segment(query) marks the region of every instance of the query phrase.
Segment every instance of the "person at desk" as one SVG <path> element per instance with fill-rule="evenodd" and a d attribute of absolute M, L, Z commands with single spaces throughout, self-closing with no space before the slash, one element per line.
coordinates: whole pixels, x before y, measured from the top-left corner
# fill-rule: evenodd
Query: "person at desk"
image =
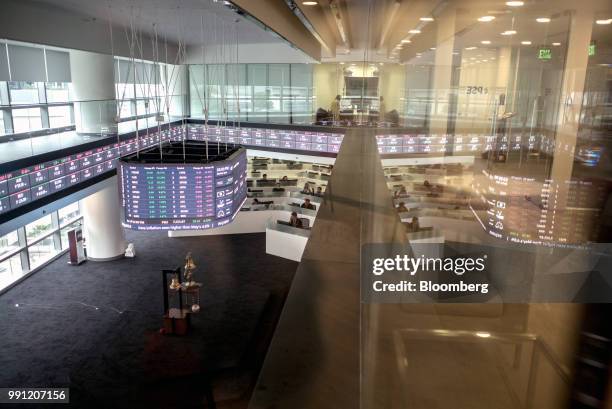
<path fill-rule="evenodd" d="M 303 189 L 302 189 L 301 193 L 303 194 L 307 194 L 312 195 L 314 193 L 312 188 L 311 188 L 309 183 L 307 182 L 306 182 Z"/>
<path fill-rule="evenodd" d="M 286 175 L 282 177 L 281 180 L 282 181 L 288 181 L 288 175 L 287 177 Z"/>
<path fill-rule="evenodd" d="M 384 97 L 382 96 L 380 96 L 379 109 L 379 116 L 378 121 L 381 122 L 385 122 L 386 108 L 386 104 L 384 101 Z"/>
<path fill-rule="evenodd" d="M 394 196 L 395 198 L 402 197 L 406 197 L 408 196 L 406 188 L 404 185 L 401 185 L 399 190 L 397 190 L 394 192 Z"/>
<path fill-rule="evenodd" d="M 304 201 L 301 205 L 300 207 L 303 208 L 311 210 L 315 210 L 315 206 L 311 203 L 310 199 L 304 199 Z"/>
<path fill-rule="evenodd" d="M 400 202 L 398 205 L 397 210 L 398 213 L 408 212 L 409 210 L 405 205 L 405 203 L 404 202 Z"/>
<path fill-rule="evenodd" d="M 334 122 L 336 122 L 340 120 L 340 104 L 341 96 L 339 95 L 338 94 L 332 102 L 330 108 L 330 112 L 332 116 Z"/>
<path fill-rule="evenodd" d="M 268 180 L 267 178 L 267 174 L 264 173 L 262 176 L 262 180 L 266 181 Z"/>
<path fill-rule="evenodd" d="M 291 215 L 289 222 L 291 226 L 299 228 L 303 228 L 303 224 L 301 220 L 299 219 L 297 214 L 296 212 L 292 212 Z"/>
<path fill-rule="evenodd" d="M 419 231 L 420 229 L 420 227 L 418 217 L 414 216 L 413 216 L 410 223 L 408 224 L 409 226 L 410 231 L 415 232 Z"/>
<path fill-rule="evenodd" d="M 318 186 L 316 189 L 315 195 L 320 197 L 321 196 L 323 195 L 322 188 L 323 187 Z"/>

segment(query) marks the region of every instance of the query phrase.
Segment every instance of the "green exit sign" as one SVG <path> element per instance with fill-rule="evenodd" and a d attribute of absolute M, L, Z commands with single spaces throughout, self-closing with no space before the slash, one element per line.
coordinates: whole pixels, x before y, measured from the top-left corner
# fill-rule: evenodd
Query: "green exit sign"
<path fill-rule="evenodd" d="M 589 45 L 588 50 L 588 55 L 590 56 L 594 56 L 596 52 L 596 47 L 594 43 L 593 43 Z"/>
<path fill-rule="evenodd" d="M 552 57 L 552 50 L 549 48 L 540 48 L 539 50 L 538 57 L 539 59 L 544 60 L 550 60 Z"/>

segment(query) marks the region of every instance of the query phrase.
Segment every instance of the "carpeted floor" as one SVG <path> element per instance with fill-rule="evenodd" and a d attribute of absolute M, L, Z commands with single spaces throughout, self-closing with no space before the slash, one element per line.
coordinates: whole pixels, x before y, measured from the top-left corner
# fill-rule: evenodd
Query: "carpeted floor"
<path fill-rule="evenodd" d="M 288 290 L 298 263 L 265 254 L 265 234 L 251 234 L 169 239 L 165 234 L 128 232 L 128 240 L 135 243 L 137 258 L 102 263 L 88 262 L 78 267 L 67 266 L 65 255 L 0 297 L 0 387 L 71 387 L 71 407 L 96 408 L 144 407 L 148 408 L 201 407 L 208 379 L 223 371 L 237 366 L 247 352 L 271 292 Z M 182 265 L 186 251 L 192 251 L 197 265 L 196 279 L 203 283 L 201 294 L 201 313 L 193 315 L 191 333 L 184 337 L 161 335 L 163 302 L 162 297 L 161 270 Z"/>

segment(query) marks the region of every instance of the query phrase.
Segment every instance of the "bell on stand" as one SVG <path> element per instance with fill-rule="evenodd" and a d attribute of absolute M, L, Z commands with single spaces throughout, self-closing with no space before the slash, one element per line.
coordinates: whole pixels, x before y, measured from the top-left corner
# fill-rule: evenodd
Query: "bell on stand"
<path fill-rule="evenodd" d="M 193 273 L 196 268 L 196 266 L 191 254 L 191 252 L 188 252 L 186 258 L 186 263 L 184 267 L 184 277 L 186 282 L 186 286 L 192 286 L 195 284 L 193 280 Z"/>
<path fill-rule="evenodd" d="M 175 275 L 172 279 L 170 284 L 169 287 L 169 288 L 173 290 L 177 290 L 181 288 L 181 285 L 178 280 L 178 276 Z"/>

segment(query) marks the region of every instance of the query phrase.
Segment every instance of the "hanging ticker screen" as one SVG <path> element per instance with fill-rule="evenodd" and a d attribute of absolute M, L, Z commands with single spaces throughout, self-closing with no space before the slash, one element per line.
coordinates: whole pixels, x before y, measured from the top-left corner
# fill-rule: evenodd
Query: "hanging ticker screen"
<path fill-rule="evenodd" d="M 222 226 L 231 222 L 239 211 L 246 197 L 246 170 L 247 164 L 246 149 L 240 148 L 225 160 L 202 164 L 148 164 L 119 161 L 122 202 L 124 214 L 124 227 L 137 230 L 179 230 L 208 229 Z"/>

